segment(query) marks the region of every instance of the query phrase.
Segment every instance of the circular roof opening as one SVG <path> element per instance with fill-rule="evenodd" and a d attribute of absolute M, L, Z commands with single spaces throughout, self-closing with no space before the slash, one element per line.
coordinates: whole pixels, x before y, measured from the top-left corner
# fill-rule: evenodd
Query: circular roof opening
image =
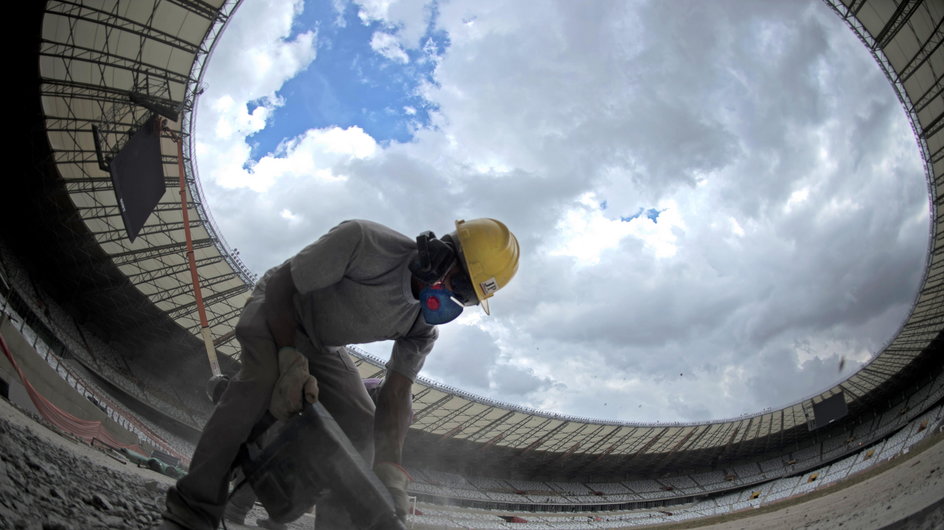
<path fill-rule="evenodd" d="M 684 9 L 605 3 L 485 7 L 470 1 L 414 10 L 353 3 L 338 8 L 315 3 L 277 8 L 243 2 L 214 51 L 199 104 L 196 157 L 214 217 L 246 262 L 259 272 L 280 262 L 345 218 L 370 218 L 411 236 L 425 229 L 447 232 L 456 218 L 491 216 L 504 220 L 521 239 L 523 254 L 519 276 L 495 298 L 489 319 L 471 311 L 445 327 L 423 374 L 486 397 L 579 416 L 629 421 L 703 421 L 783 406 L 849 376 L 889 341 L 907 315 L 924 270 L 928 229 L 927 191 L 913 134 L 892 89 L 873 59 L 839 18 L 820 2 L 775 4 L 693 3 Z M 369 351 L 385 358 L 388 345 L 368 345 Z"/>

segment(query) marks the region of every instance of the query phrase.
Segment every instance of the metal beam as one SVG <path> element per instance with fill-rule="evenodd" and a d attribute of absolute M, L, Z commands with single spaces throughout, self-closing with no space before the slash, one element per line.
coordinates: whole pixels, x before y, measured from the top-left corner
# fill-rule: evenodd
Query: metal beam
<path fill-rule="evenodd" d="M 504 414 L 493 420 L 481 428 L 475 433 L 471 435 L 467 438 L 471 441 L 477 441 L 476 439 L 490 432 L 495 426 L 500 424 L 510 417 L 514 415 L 514 411 L 506 411 Z M 491 410 L 490 406 L 485 410 Z"/>
<path fill-rule="evenodd" d="M 637 455 L 644 454 L 647 450 L 657 443 L 658 441 L 669 429 L 667 426 L 654 434 L 642 447 L 633 452 Z"/>
<path fill-rule="evenodd" d="M 237 286 L 205 297 L 203 302 L 208 306 L 222 299 L 228 298 L 234 295 L 240 294 L 249 290 L 249 286 L 242 284 Z M 176 307 L 166 312 L 170 317 L 175 319 L 189 313 L 196 308 L 196 300 Z"/>
<path fill-rule="evenodd" d="M 521 451 L 520 455 L 524 455 L 541 446 L 545 441 L 549 440 L 559 431 L 571 422 L 563 421 L 559 424 L 549 431 L 546 432 L 532 442 L 525 448 Z M 550 419 L 545 424 L 545 425 L 549 423 Z"/>
<path fill-rule="evenodd" d="M 467 419 L 464 423 L 470 427 L 474 427 L 476 423 L 489 414 L 494 410 L 493 407 L 487 406 L 482 406 L 480 411 Z M 491 425 L 494 424 L 494 420 L 486 425 L 475 430 L 475 432 L 470 432 L 465 438 L 471 441 L 475 441 L 475 437 L 481 433 Z"/>
<path fill-rule="evenodd" d="M 230 310 L 224 313 L 215 313 L 214 317 L 209 319 L 209 327 L 212 328 L 219 326 L 242 313 L 243 308 L 243 304 L 239 304 L 239 306 L 234 307 L 230 305 Z M 195 334 L 199 332 L 199 326 L 194 332 Z"/>
<path fill-rule="evenodd" d="M 435 422 L 429 425 L 429 429 L 432 431 L 451 421 L 455 421 L 463 425 L 464 425 L 459 416 L 466 410 L 477 404 L 471 401 L 467 401 L 467 402 L 454 411 L 450 411 L 447 415 L 441 417 Z"/>
<path fill-rule="evenodd" d="M 919 68 L 926 64 L 928 60 L 941 46 L 944 41 L 944 36 L 942 36 L 942 22 L 944 22 L 944 18 L 942 18 L 928 37 L 909 62 L 902 69 L 898 76 L 904 84 Z"/>
<path fill-rule="evenodd" d="M 64 179 L 66 190 L 70 193 L 87 193 L 99 191 L 113 191 L 114 187 L 113 182 L 109 175 L 105 177 L 92 177 L 72 178 Z M 170 177 L 165 177 L 165 188 L 175 188 L 178 184 L 178 180 Z"/>
<path fill-rule="evenodd" d="M 221 15 L 219 9 L 208 3 L 200 0 L 165 0 L 170 3 L 176 5 L 188 11 L 188 12 L 196 14 L 210 21 L 221 20 L 221 21 L 227 18 Z"/>
<path fill-rule="evenodd" d="M 98 104 L 104 116 L 105 103 L 127 106 L 131 109 L 143 109 L 131 100 L 132 90 L 62 79 L 43 77 L 40 89 L 40 96 L 47 97 L 55 97 L 64 99 L 87 100 Z M 192 111 L 192 101 L 188 99 L 183 102 L 182 111 Z M 172 106 L 177 107 L 182 104 L 178 101 L 162 98 Z"/>
<path fill-rule="evenodd" d="M 176 287 L 160 291 L 160 296 L 157 296 L 158 293 L 149 297 L 154 304 L 166 302 L 183 295 L 192 293 L 192 286 L 187 282 L 182 282 L 182 284 Z M 208 289 L 213 286 L 233 279 L 239 276 L 234 270 L 230 272 L 211 277 L 201 277 L 201 286 Z"/>
<path fill-rule="evenodd" d="M 609 425 L 607 426 L 612 427 L 609 433 L 595 441 L 593 446 L 592 446 L 587 450 L 591 452 L 595 451 L 599 447 L 601 447 L 609 441 L 609 439 L 616 435 L 616 433 L 620 431 L 620 427 L 618 426 Z"/>
<path fill-rule="evenodd" d="M 143 75 L 166 82 L 186 86 L 192 81 L 187 74 L 171 70 L 155 65 L 147 64 L 104 50 L 84 47 L 74 44 L 67 44 L 43 40 L 40 44 L 39 57 L 49 57 L 68 62 L 72 61 L 131 72 L 135 77 Z M 102 84 L 108 83 L 103 77 Z"/>
<path fill-rule="evenodd" d="M 119 218 L 121 213 L 117 204 L 109 205 L 100 204 L 91 206 L 76 206 L 76 210 L 80 212 L 82 219 L 89 220 L 101 219 L 114 217 Z M 161 202 L 154 208 L 153 212 L 179 211 L 179 204 Z M 88 216 L 84 212 L 91 212 Z"/>
<path fill-rule="evenodd" d="M 556 453 L 560 447 L 571 444 L 570 442 L 591 424 L 583 423 L 578 424 L 575 422 L 571 422 L 570 425 L 579 425 L 573 432 L 569 433 L 557 442 L 547 448 L 547 452 Z"/>
<path fill-rule="evenodd" d="M 937 115 L 933 120 L 923 127 L 920 135 L 922 139 L 926 140 L 932 137 L 938 133 L 944 125 L 944 113 Z"/>
<path fill-rule="evenodd" d="M 867 0 L 853 0 L 849 7 L 849 13 L 854 16 L 857 16 L 859 11 L 865 4 Z"/>
<path fill-rule="evenodd" d="M 167 265 L 153 269 L 144 269 L 139 272 L 125 275 L 134 284 L 150 283 L 157 280 L 177 275 L 181 273 L 190 270 L 186 262 L 181 264 Z M 197 260 L 198 267 L 209 266 L 224 260 L 223 256 L 219 255 L 213 255 Z"/>
<path fill-rule="evenodd" d="M 424 407 L 420 410 L 414 412 L 414 422 L 416 422 L 427 415 L 439 409 L 441 406 L 454 398 L 459 399 L 458 397 L 450 393 L 446 393 L 436 401 Z"/>
<path fill-rule="evenodd" d="M 165 235 L 172 238 L 171 233 L 175 231 L 182 230 L 184 223 L 180 221 L 170 222 L 164 221 L 159 219 L 157 223 L 151 223 L 143 226 L 137 236 L 146 242 L 150 236 Z M 95 232 L 95 238 L 99 244 L 118 243 L 131 243 L 124 228 L 123 227 L 101 232 Z M 202 225 L 202 221 L 196 220 L 190 222 L 191 227 L 198 227 Z"/>
<path fill-rule="evenodd" d="M 94 8 L 88 5 L 80 4 L 63 0 L 49 0 L 46 5 L 46 13 L 65 17 L 77 21 L 84 21 L 107 28 L 114 29 L 163 44 L 191 54 L 204 51 L 197 45 L 176 36 L 139 23 L 135 21 L 117 14 L 117 8 L 121 4 L 116 2 L 114 5 L 116 9 L 112 12 Z"/>
<path fill-rule="evenodd" d="M 111 256 L 115 264 L 119 266 L 162 257 L 173 254 L 180 253 L 185 246 L 184 242 L 176 242 L 170 244 L 154 247 L 131 250 L 126 252 L 115 254 Z M 214 245 L 214 241 L 209 238 L 194 240 L 194 248 L 206 248 Z"/>
<path fill-rule="evenodd" d="M 897 34 L 901 27 L 906 23 L 917 8 L 921 3 L 916 0 L 905 0 L 900 2 L 892 16 L 875 38 L 877 48 L 884 49 Z"/>

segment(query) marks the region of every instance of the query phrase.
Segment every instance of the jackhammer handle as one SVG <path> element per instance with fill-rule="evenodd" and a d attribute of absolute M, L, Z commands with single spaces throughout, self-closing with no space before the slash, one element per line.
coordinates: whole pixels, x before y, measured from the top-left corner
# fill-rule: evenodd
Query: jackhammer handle
<path fill-rule="evenodd" d="M 387 488 L 377 477 L 356 451 L 335 421 L 319 401 L 306 407 L 305 413 L 318 424 L 322 438 L 333 438 L 338 447 L 329 459 L 333 465 L 329 465 L 325 470 L 330 477 L 333 488 L 337 491 L 346 493 L 350 498 L 358 498 L 362 505 L 352 508 L 356 511 L 350 513 L 355 524 L 359 522 L 371 530 L 406 530 L 404 523 L 397 518 L 392 498 Z"/>

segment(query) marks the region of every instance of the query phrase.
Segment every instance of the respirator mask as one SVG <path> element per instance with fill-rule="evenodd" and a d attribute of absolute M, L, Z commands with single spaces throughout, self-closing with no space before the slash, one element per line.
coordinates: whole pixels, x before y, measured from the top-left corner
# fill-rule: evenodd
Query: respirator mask
<path fill-rule="evenodd" d="M 428 324 L 437 325 L 450 322 L 461 314 L 465 306 L 476 305 L 478 301 L 470 280 L 459 262 L 458 246 L 450 234 L 441 239 L 437 239 L 432 231 L 425 231 L 416 237 L 418 253 L 417 257 L 410 263 L 409 267 L 414 276 L 426 285 L 419 294 L 422 315 Z M 458 265 L 459 269 L 450 276 L 449 289 L 443 280 L 453 267 Z"/>

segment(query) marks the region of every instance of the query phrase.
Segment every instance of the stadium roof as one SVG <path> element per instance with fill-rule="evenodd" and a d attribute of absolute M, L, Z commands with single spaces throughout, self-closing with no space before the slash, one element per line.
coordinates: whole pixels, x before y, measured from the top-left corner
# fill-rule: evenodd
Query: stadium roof
<path fill-rule="evenodd" d="M 75 207 L 100 246 L 124 275 L 159 309 L 184 328 L 196 333 L 200 326 L 187 261 L 177 165 L 177 144 L 165 134 L 161 147 L 167 191 L 133 244 L 126 236 L 110 175 L 99 167 L 92 125 L 102 131 L 103 148 L 119 147 L 153 112 L 132 99 L 175 110 L 180 122 L 171 121 L 166 126 L 182 138 L 189 191 L 190 219 L 194 252 L 212 335 L 220 339 L 217 346 L 224 355 L 238 355 L 230 333 L 251 286 L 251 273 L 226 248 L 201 201 L 191 155 L 190 128 L 200 76 L 213 43 L 235 6 L 233 2 L 156 1 L 116 2 L 50 2 L 46 5 L 39 53 L 42 102 L 48 136 L 58 168 Z"/>
<path fill-rule="evenodd" d="M 44 128 L 61 184 L 70 201 L 55 204 L 68 215 L 54 222 L 70 227 L 70 237 L 56 236 L 63 255 L 81 251 L 92 257 L 69 264 L 74 275 L 88 280 L 83 289 L 97 304 L 76 301 L 94 322 L 128 320 L 126 335 L 115 340 L 156 340 L 168 327 L 146 327 L 141 320 L 158 314 L 196 337 L 200 328 L 187 262 L 179 190 L 177 145 L 170 136 L 181 137 L 196 261 L 213 340 L 221 355 L 239 358 L 232 329 L 255 278 L 227 246 L 203 204 L 192 146 L 195 101 L 202 89 L 201 75 L 217 38 L 238 2 L 181 0 L 51 1 L 44 6 L 39 47 L 39 84 Z M 810 436 L 807 426 L 814 404 L 842 391 L 853 417 L 865 411 L 871 403 L 941 367 L 941 360 L 930 353 L 944 330 L 944 48 L 944 5 L 936 1 L 826 1 L 872 53 L 891 82 L 911 122 L 928 179 L 932 225 L 925 277 L 910 314 L 895 337 L 867 366 L 829 390 L 786 407 L 729 420 L 691 424 L 629 424 L 559 416 L 492 402 L 422 380 L 414 387 L 416 419 L 411 436 L 433 456 L 460 449 L 467 456 L 486 449 L 494 462 L 515 462 L 533 469 L 569 470 L 631 465 L 648 472 L 730 460 L 795 444 Z M 110 177 L 99 166 L 92 126 L 102 130 L 106 148 L 118 146 L 152 114 L 144 105 L 178 112 L 161 143 L 166 192 L 134 243 L 127 239 Z M 363 375 L 375 375 L 380 369 L 368 358 L 358 359 Z M 201 355 L 198 341 L 180 342 L 186 355 Z M 67 224 L 73 211 L 82 224 Z M 162 367 L 169 376 L 174 368 Z"/>

